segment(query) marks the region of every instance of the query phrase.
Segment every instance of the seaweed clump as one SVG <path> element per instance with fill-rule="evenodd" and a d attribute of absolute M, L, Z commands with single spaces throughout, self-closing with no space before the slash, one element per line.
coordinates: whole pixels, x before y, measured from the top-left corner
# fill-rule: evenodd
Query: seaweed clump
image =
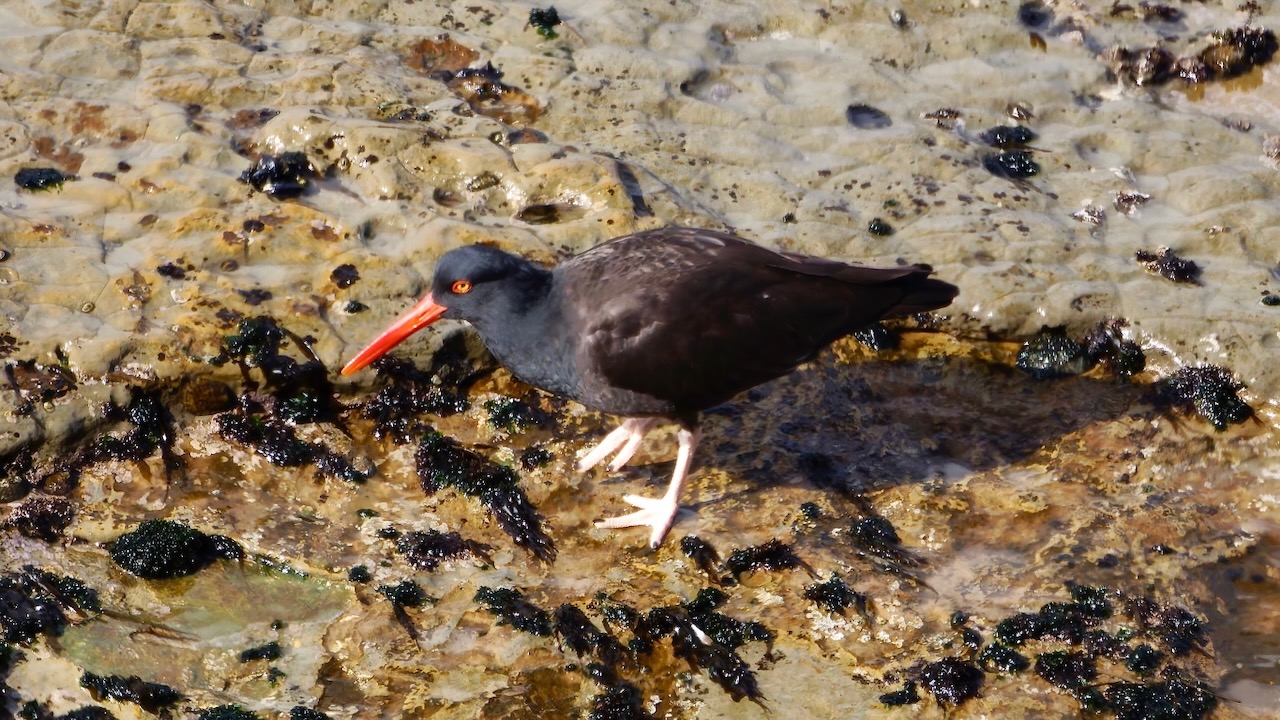
<path fill-rule="evenodd" d="M 115 563 L 129 573 L 147 579 L 166 579 L 186 576 L 194 574 L 218 559 L 242 559 L 245 553 L 239 544 L 227 537 L 218 535 L 208 535 L 182 523 L 163 519 L 146 520 L 133 530 L 120 536 L 110 546 L 110 555 Z"/>
<path fill-rule="evenodd" d="M 127 422 L 134 427 L 121 436 L 106 434 L 99 437 L 71 459 L 61 468 L 65 475 L 67 484 L 73 485 L 88 466 L 107 461 L 140 461 L 151 456 L 159 450 L 167 473 L 182 467 L 182 459 L 172 451 L 176 436 L 174 418 L 162 401 L 158 391 L 130 388 L 131 398 L 124 408 L 109 403 L 103 410 L 108 419 Z"/>
<path fill-rule="evenodd" d="M 882 704 L 892 707 L 919 703 L 921 699 L 917 690 L 917 683 L 911 680 L 907 680 L 901 689 L 880 695 L 879 699 Z"/>
<path fill-rule="evenodd" d="M 145 681 L 137 676 L 103 676 L 85 671 L 78 682 L 98 701 L 109 700 L 134 703 L 150 714 L 158 714 L 185 698 L 182 694 L 170 687 L 162 684 Z"/>
<path fill-rule="evenodd" d="M 954 707 L 977 695 L 983 684 L 984 672 L 974 663 L 957 658 L 947 658 L 925 665 L 920 672 L 920 682 L 940 705 Z"/>
<path fill-rule="evenodd" d="M 715 588 L 705 588 L 700 590 L 695 599 L 683 605 L 690 619 L 714 641 L 731 649 L 735 649 L 751 641 L 760 641 L 772 644 L 775 634 L 761 623 L 754 621 L 741 621 L 716 611 L 729 598 L 724 592 Z"/>
<path fill-rule="evenodd" d="M 1193 261 L 1179 256 L 1176 251 L 1166 247 L 1162 247 L 1155 254 L 1145 250 L 1140 250 L 1135 253 L 1135 260 L 1145 267 L 1148 271 L 1166 278 L 1176 283 L 1196 285 L 1200 285 L 1201 267 Z"/>
<path fill-rule="evenodd" d="M 514 588 L 494 588 L 483 586 L 477 590 L 474 598 L 476 602 L 482 603 L 488 611 L 499 617 L 502 623 L 508 624 L 524 632 L 548 638 L 552 633 L 552 626 L 549 614 L 525 598 L 522 592 Z"/>
<path fill-rule="evenodd" d="M 312 182 L 318 175 L 316 169 L 304 152 L 291 151 L 276 155 L 263 155 L 257 158 L 253 165 L 241 174 L 240 181 L 250 185 L 256 189 L 278 200 L 283 200 L 299 197 L 310 190 Z"/>
<path fill-rule="evenodd" d="M 735 549 L 724 562 L 735 578 L 748 571 L 793 569 L 804 565 L 791 547 L 774 538 L 763 544 L 743 549 Z"/>
<path fill-rule="evenodd" d="M 586 614 L 575 605 L 567 603 L 558 606 L 553 615 L 553 627 L 555 635 L 572 650 L 580 658 L 587 655 L 591 655 L 610 668 L 616 665 L 626 656 L 626 650 L 612 634 L 598 629 Z"/>
<path fill-rule="evenodd" d="M 645 698 L 638 688 L 628 683 L 617 683 L 607 686 L 603 692 L 593 697 L 591 703 L 591 709 L 587 716 L 587 720 L 652 720 L 653 716 L 644 709 Z"/>
<path fill-rule="evenodd" d="M 397 540 L 397 549 L 414 567 L 431 572 L 437 569 L 441 563 L 466 555 L 475 557 L 492 566 L 492 560 L 488 553 L 492 548 L 485 544 L 463 538 L 458 532 L 443 533 L 435 530 L 410 532 Z"/>
<path fill-rule="evenodd" d="M 26 564 L 20 572 L 0 574 L 0 635 L 5 643 L 29 643 L 40 635 L 55 637 L 62 633 L 69 621 L 67 611 L 83 615 L 100 612 L 101 608 L 97 592 L 75 578 L 57 575 Z"/>
<path fill-rule="evenodd" d="M 719 555 L 712 545 L 695 535 L 687 535 L 682 538 L 679 544 L 681 550 L 703 573 L 707 574 L 712 581 L 722 584 L 727 578 L 722 578 L 717 568 L 720 561 Z"/>
<path fill-rule="evenodd" d="M 1145 370 L 1146 357 L 1140 346 L 1132 340 L 1125 338 L 1123 330 L 1128 324 L 1124 319 L 1109 319 L 1100 322 L 1090 328 L 1082 339 L 1081 343 L 1085 356 L 1094 363 L 1100 363 L 1109 369 L 1118 377 L 1128 378 Z"/>
<path fill-rule="evenodd" d="M 55 168 L 45 167 L 25 168 L 15 172 L 14 181 L 19 188 L 33 192 L 44 191 L 61 188 L 66 181 L 77 179 L 75 175 L 65 173 Z"/>
<path fill-rule="evenodd" d="M 1016 367 L 1036 381 L 1073 376 L 1084 372 L 1091 368 L 1095 362 L 1086 352 L 1084 346 L 1067 336 L 1064 327 L 1045 327 L 1036 335 L 1024 343 L 1016 357 Z"/>
<path fill-rule="evenodd" d="M 805 598 L 817 604 L 828 612 L 843 615 L 844 611 L 850 607 L 855 607 L 861 613 L 866 614 L 869 600 L 865 595 L 851 589 L 838 574 L 833 573 L 827 581 L 813 584 L 805 588 L 804 593 Z"/>
<path fill-rule="evenodd" d="M 1033 159 L 1031 151 L 1022 149 L 989 154 L 982 157 L 983 167 L 992 174 L 998 177 L 1017 180 L 1029 178 L 1039 174 L 1041 169 L 1038 163 Z"/>
<path fill-rule="evenodd" d="M 224 438 L 246 445 L 273 464 L 282 467 L 295 467 L 312 464 L 323 473 L 354 483 L 364 483 L 373 471 L 359 469 L 349 460 L 318 442 L 307 442 L 299 438 L 293 428 L 281 420 L 271 417 L 263 406 L 253 399 L 247 397 L 242 399 L 240 408 L 217 416 L 218 434 Z"/>
<path fill-rule="evenodd" d="M 529 16 L 528 25 L 536 29 L 537 33 L 545 39 L 556 39 L 558 35 L 554 28 L 562 22 L 558 12 L 553 5 L 546 8 L 531 8 Z"/>
<path fill-rule="evenodd" d="M 227 704 L 204 709 L 199 711 L 196 716 L 197 720 L 261 720 L 259 715 L 238 705 L 232 704 Z"/>
<path fill-rule="evenodd" d="M 29 498 L 13 510 L 4 523 L 5 527 L 10 527 L 27 537 L 51 543 L 58 539 L 65 528 L 69 526 L 74 516 L 74 506 L 70 501 L 64 498 L 43 495 Z"/>
<path fill-rule="evenodd" d="M 695 669 L 705 670 L 709 678 L 726 691 L 735 702 L 747 698 L 758 703 L 765 699 L 754 674 L 748 664 L 729 647 L 714 640 L 705 643 L 701 638 L 701 633 L 684 607 L 677 606 L 652 608 L 637 625 L 634 631 L 650 647 L 663 637 L 670 637 L 673 652 Z"/>
<path fill-rule="evenodd" d="M 430 494 L 450 486 L 455 487 L 466 495 L 480 500 L 515 543 L 529 551 L 537 558 L 549 562 L 555 558 L 554 543 L 542 528 L 542 518 L 518 485 L 518 477 L 511 468 L 496 464 L 466 448 L 456 441 L 437 433 L 430 433 L 422 441 L 416 454 L 416 465 L 423 489 Z"/>
<path fill-rule="evenodd" d="M 1163 681 L 1148 683 L 1119 682 L 1108 685 L 1104 693 L 1106 701 L 1118 720 L 1201 720 L 1209 716 L 1217 704 L 1217 698 L 1211 689 L 1202 682 L 1185 680 L 1175 675 Z"/>
<path fill-rule="evenodd" d="M 429 369 L 421 370 L 412 363 L 389 355 L 378 359 L 373 365 L 379 376 L 389 378 L 390 383 L 378 391 L 374 397 L 360 405 L 361 416 L 374 423 L 374 435 L 380 439 L 388 436 L 400 444 L 407 444 L 432 428 L 421 418 L 425 414 L 449 416 L 466 410 L 469 406 L 465 396 L 466 388 L 481 370 L 473 367 L 469 361 L 464 334 L 450 335 L 433 357 Z"/>
<path fill-rule="evenodd" d="M 1159 399 L 1168 406 L 1187 414 L 1194 412 L 1210 423 L 1219 431 L 1225 430 L 1229 425 L 1239 423 L 1253 416 L 1253 409 L 1239 397 L 1238 393 L 1246 386 L 1236 381 L 1228 370 L 1219 366 L 1208 365 L 1181 367 L 1173 376 L 1160 381 L 1156 387 Z"/>

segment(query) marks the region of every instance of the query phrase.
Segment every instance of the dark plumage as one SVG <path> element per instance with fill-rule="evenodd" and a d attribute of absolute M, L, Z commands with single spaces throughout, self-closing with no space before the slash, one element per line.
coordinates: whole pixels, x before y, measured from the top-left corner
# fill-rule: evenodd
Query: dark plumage
<path fill-rule="evenodd" d="M 839 338 L 883 318 L 934 310 L 948 305 L 958 292 L 953 285 L 931 278 L 927 265 L 871 268 L 763 248 L 727 233 L 687 228 L 665 228 L 615 238 L 572 258 L 551 271 L 489 246 L 467 246 L 447 252 L 437 265 L 430 293 L 343 369 L 346 375 L 368 364 L 405 338 L 441 316 L 471 322 L 496 358 L 521 380 L 598 410 L 631 418 L 584 457 L 579 467 L 586 470 L 617 450 L 611 469 L 619 469 L 633 454 L 645 432 L 661 418 L 680 422 L 680 452 L 671 486 L 662 500 L 628 497 L 641 511 L 597 524 L 608 528 L 642 524 L 654 527 L 650 544 L 659 545 L 674 519 L 677 498 L 695 445 L 698 413 L 756 385 L 784 375 Z"/>

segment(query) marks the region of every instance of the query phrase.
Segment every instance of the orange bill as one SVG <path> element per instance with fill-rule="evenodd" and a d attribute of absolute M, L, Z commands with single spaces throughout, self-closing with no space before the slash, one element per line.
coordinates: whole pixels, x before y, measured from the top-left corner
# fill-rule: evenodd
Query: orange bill
<path fill-rule="evenodd" d="M 415 305 L 401 316 L 354 357 L 341 371 L 341 375 L 349 375 L 365 367 L 388 352 L 411 335 L 434 322 L 448 309 L 444 306 L 437 304 L 429 292 Z"/>

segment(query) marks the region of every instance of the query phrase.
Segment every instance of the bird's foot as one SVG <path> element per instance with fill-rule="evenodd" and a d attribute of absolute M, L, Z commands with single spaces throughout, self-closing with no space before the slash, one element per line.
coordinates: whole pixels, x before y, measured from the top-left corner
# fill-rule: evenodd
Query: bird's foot
<path fill-rule="evenodd" d="M 644 526 L 652 528 L 649 544 L 652 549 L 657 549 L 662 543 L 673 524 L 679 508 L 676 498 L 668 494 L 659 499 L 633 495 L 624 496 L 624 501 L 641 509 L 628 514 L 595 522 L 596 528 L 611 529 Z"/>
<path fill-rule="evenodd" d="M 645 435 L 659 421 L 655 418 L 629 418 L 604 438 L 593 448 L 584 455 L 577 465 L 577 472 L 585 472 L 598 464 L 608 456 L 615 454 L 608 466 L 609 472 L 615 472 L 625 466 L 637 450 Z"/>

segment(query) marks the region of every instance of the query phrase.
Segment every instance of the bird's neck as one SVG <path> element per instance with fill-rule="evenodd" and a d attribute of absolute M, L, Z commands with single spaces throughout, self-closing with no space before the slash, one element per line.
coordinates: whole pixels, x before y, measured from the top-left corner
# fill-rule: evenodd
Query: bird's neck
<path fill-rule="evenodd" d="M 573 368 L 573 344 L 563 310 L 562 295 L 552 272 L 531 264 L 518 275 L 510 279 L 511 291 L 505 294 L 502 302 L 490 310 L 483 319 L 472 321 L 491 353 L 521 381 L 554 393 L 571 394 L 576 387 L 576 374 Z"/>

